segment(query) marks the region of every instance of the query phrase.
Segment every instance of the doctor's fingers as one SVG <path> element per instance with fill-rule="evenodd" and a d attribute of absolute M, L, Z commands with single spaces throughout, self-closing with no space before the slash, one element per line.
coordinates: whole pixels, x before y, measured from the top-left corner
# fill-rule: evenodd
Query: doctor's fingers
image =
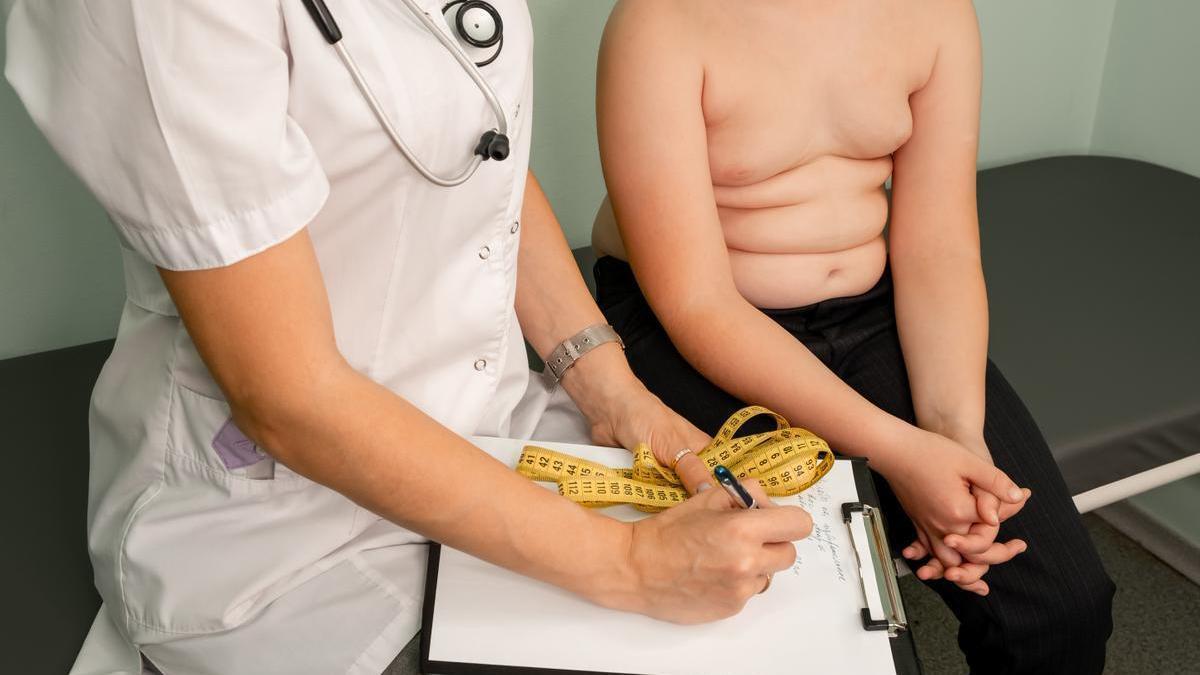
<path fill-rule="evenodd" d="M 765 543 L 760 558 L 762 564 L 760 568 L 763 575 L 771 575 L 782 571 L 791 568 L 797 558 L 797 554 L 794 544 L 790 542 Z"/>
<path fill-rule="evenodd" d="M 717 487 L 712 475 L 708 470 L 704 462 L 693 453 L 687 453 L 680 458 L 675 467 L 676 474 L 690 494 L 697 494 L 706 485 L 713 488 Z"/>
<path fill-rule="evenodd" d="M 663 466 L 670 466 L 676 456 L 681 450 L 688 449 L 695 453 L 699 453 L 711 442 L 712 438 L 686 419 L 668 407 L 652 394 L 648 394 L 650 398 L 650 404 L 644 401 L 632 401 L 636 409 L 636 414 L 640 414 L 642 441 L 648 443 L 658 462 Z"/>
<path fill-rule="evenodd" d="M 768 510 L 779 508 L 767 494 L 756 479 L 747 479 L 739 482 L 754 501 L 756 508 L 749 511 Z M 730 508 L 742 510 L 743 508 L 739 501 L 729 494 L 716 483 L 714 478 L 711 483 L 718 488 L 720 492 L 726 496 Z M 708 472 L 704 462 L 697 460 L 703 470 Z M 712 474 L 706 474 L 711 480 Z"/>
<path fill-rule="evenodd" d="M 742 510 L 736 513 L 739 531 L 749 539 L 767 544 L 775 542 L 793 542 L 807 537 L 812 532 L 813 522 L 810 514 L 800 506 L 777 506 L 767 509 Z"/>
<path fill-rule="evenodd" d="M 797 557 L 794 545 L 789 542 L 765 544 L 748 554 L 728 559 L 721 573 L 724 583 L 744 600 L 760 592 L 763 588 L 764 578 L 791 568 Z"/>
<path fill-rule="evenodd" d="M 776 508 L 778 505 L 773 502 L 762 487 L 760 482 L 756 479 L 749 479 L 742 482 L 743 486 L 751 495 L 754 499 L 759 509 L 765 509 Z"/>

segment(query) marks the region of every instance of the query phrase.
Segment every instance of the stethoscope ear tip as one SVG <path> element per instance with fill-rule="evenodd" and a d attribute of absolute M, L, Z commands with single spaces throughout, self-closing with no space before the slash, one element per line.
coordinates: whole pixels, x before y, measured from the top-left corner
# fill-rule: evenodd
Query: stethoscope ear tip
<path fill-rule="evenodd" d="M 492 159 L 498 161 L 503 161 L 510 155 L 510 142 L 508 136 L 495 130 L 488 130 L 481 138 L 479 143 L 476 148 L 475 153 L 485 159 Z"/>

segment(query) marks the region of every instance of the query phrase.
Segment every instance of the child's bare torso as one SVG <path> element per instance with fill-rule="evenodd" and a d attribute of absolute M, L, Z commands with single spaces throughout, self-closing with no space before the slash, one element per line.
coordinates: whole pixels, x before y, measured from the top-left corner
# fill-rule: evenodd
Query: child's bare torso
<path fill-rule="evenodd" d="M 922 37 L 919 3 L 869 0 L 824 1 L 820 0 L 693 0 L 688 7 L 704 14 L 705 78 L 702 101 L 713 189 L 735 283 L 748 301 L 762 308 L 789 308 L 867 291 L 878 279 L 887 261 L 883 230 L 889 215 L 884 183 L 892 172 L 891 154 L 908 140 L 913 125 L 907 97 L 925 82 L 933 65 L 933 48 Z M 597 216 L 592 240 L 598 254 L 626 257 L 607 199 Z"/>

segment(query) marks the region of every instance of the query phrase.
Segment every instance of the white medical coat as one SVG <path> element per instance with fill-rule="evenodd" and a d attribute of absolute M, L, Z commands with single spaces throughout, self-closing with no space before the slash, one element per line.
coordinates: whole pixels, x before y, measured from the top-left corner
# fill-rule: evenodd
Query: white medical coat
<path fill-rule="evenodd" d="M 75 668 L 78 674 L 135 670 L 138 648 L 166 673 L 379 674 L 418 628 L 426 549 L 422 539 L 273 461 L 231 469 L 213 447 L 231 412 L 184 328 L 154 266 L 187 271 L 230 265 L 308 228 L 327 287 L 339 349 L 351 365 L 460 434 L 528 436 L 547 405 L 548 390 L 531 381 L 514 306 L 520 210 L 529 156 L 532 106 L 531 23 L 523 0 L 492 0 L 505 21 L 504 53 L 483 71 L 508 115 L 513 150 L 506 162 L 487 161 L 467 184 L 449 190 L 424 181 L 395 149 L 299 0 L 29 0 L 17 2 L 8 19 L 7 77 L 55 148 L 102 202 L 123 244 L 127 296 L 114 351 L 97 382 L 92 402 L 89 546 L 104 607 Z M 496 125 L 492 110 L 454 59 L 402 4 L 393 0 L 328 0 L 353 54 L 404 138 L 426 164 L 445 176 L 464 166 L 481 132 Z M 578 437 L 583 426 L 568 422 L 557 435 Z M 443 0 L 417 0 L 437 17 Z M 464 47 L 478 61 L 491 52 Z"/>

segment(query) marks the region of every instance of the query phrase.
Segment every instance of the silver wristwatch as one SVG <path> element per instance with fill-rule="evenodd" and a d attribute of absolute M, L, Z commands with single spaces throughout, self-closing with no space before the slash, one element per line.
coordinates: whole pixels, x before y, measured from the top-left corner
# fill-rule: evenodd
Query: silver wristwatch
<path fill-rule="evenodd" d="M 620 337 L 610 325 L 604 324 L 597 324 L 584 329 L 575 335 L 559 344 L 545 360 L 545 367 L 543 374 L 551 383 L 556 384 L 567 370 L 582 356 L 599 346 L 611 342 L 615 342 L 624 350 L 624 345 Z"/>

